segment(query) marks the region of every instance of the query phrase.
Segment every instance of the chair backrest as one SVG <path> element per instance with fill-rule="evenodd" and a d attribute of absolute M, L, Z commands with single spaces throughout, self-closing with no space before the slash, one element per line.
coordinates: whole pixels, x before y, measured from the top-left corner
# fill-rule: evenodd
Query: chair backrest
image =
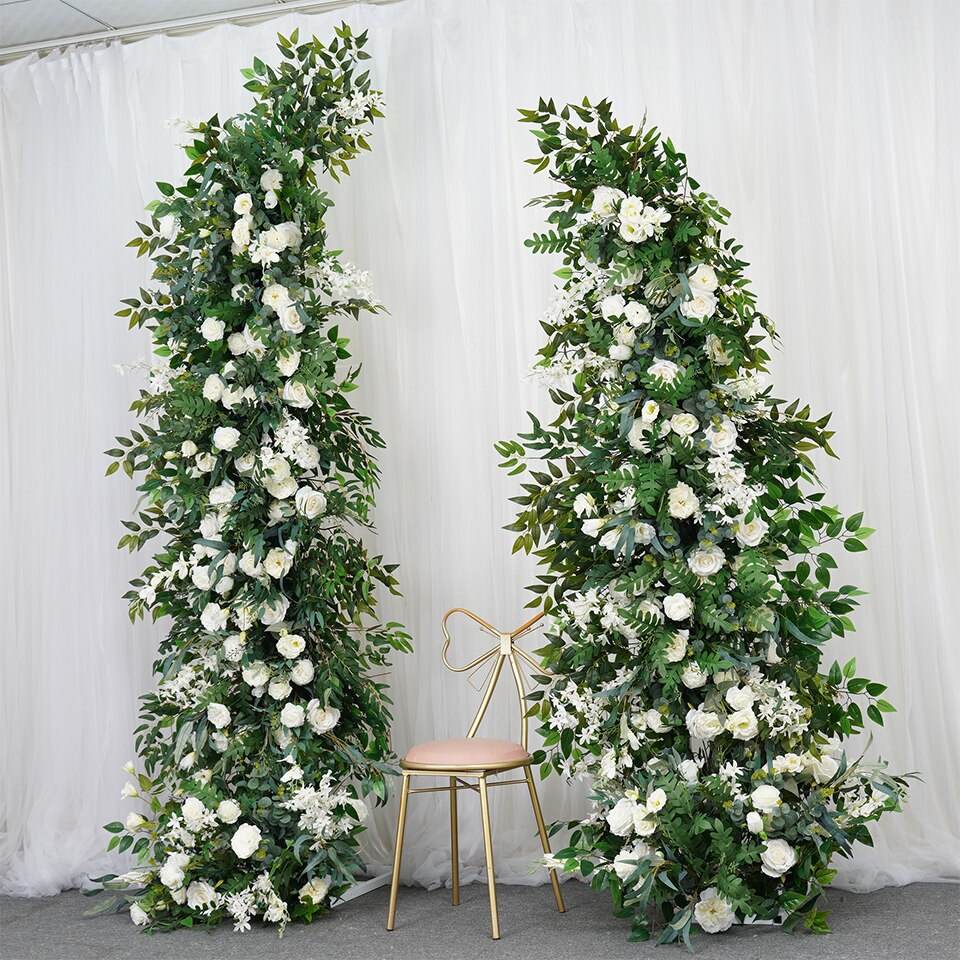
<path fill-rule="evenodd" d="M 453 608 L 443 616 L 442 627 L 445 639 L 442 650 L 442 661 L 449 670 L 459 673 L 472 671 L 496 656 L 479 708 L 467 733 L 468 738 L 474 738 L 487 711 L 505 662 L 509 663 L 516 687 L 520 711 L 520 744 L 527 749 L 528 733 L 525 696 L 529 693 L 519 662 L 524 661 L 539 673 L 543 673 L 543 668 L 536 660 L 516 645 L 518 639 L 534 630 L 545 614 L 541 612 L 515 630 L 505 632 L 499 630 L 469 610 L 462 608 Z M 447 627 L 448 618 L 457 613 L 465 614 L 479 625 L 484 631 L 497 638 L 498 644 L 469 663 L 461 667 L 453 666 L 447 657 L 452 636 Z"/>

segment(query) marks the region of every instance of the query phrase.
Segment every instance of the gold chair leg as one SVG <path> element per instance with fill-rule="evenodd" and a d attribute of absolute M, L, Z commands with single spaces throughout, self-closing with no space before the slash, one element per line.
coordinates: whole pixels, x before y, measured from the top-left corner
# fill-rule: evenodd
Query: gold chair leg
<path fill-rule="evenodd" d="M 488 798 L 488 791 L 486 777 L 481 775 L 479 781 L 482 822 L 485 846 L 485 851 L 492 930 L 492 936 L 494 940 L 500 939 L 500 935 L 495 880 L 493 851 Z"/>
<path fill-rule="evenodd" d="M 450 810 L 451 844 L 452 894 L 452 904 L 457 907 L 460 903 L 459 868 L 458 835 L 458 782 L 457 777 L 450 777 Z"/>
<path fill-rule="evenodd" d="M 525 774 L 542 846 L 545 854 L 549 854 L 551 851 L 539 801 L 530 766 L 523 767 Z M 560 913 L 565 913 L 565 907 L 560 889 L 559 880 L 555 869 L 550 868 L 550 877 L 557 906 Z"/>
<path fill-rule="evenodd" d="M 410 776 L 404 772 L 399 811 L 398 825 L 388 913 L 387 930 L 392 931 L 395 925 L 399 881 L 406 817 L 407 803 L 410 787 Z"/>

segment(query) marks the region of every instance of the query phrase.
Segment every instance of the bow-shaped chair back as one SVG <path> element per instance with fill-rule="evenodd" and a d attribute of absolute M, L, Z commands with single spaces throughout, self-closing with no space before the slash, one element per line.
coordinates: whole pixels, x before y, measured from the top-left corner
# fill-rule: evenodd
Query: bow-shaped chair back
<path fill-rule="evenodd" d="M 471 672 L 496 657 L 480 704 L 466 737 L 471 738 L 475 736 L 487 711 L 505 663 L 509 663 L 515 684 L 520 711 L 520 745 L 526 749 L 528 742 L 528 726 L 526 697 L 529 689 L 520 666 L 521 661 L 527 664 L 537 673 L 542 675 L 543 669 L 535 659 L 517 646 L 516 641 L 536 628 L 545 615 L 542 611 L 515 630 L 503 632 L 469 610 L 462 608 L 453 608 L 443 616 L 442 627 L 445 639 L 442 650 L 442 661 L 449 670 L 458 673 Z M 447 657 L 452 636 L 447 627 L 448 618 L 457 613 L 464 614 L 478 624 L 480 628 L 497 639 L 498 644 L 462 667 L 454 666 Z"/>

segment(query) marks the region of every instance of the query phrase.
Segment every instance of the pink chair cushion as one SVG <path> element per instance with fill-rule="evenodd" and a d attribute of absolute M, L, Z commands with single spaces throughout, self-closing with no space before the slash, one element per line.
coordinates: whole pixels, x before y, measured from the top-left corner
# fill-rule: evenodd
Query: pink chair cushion
<path fill-rule="evenodd" d="M 531 761 L 531 756 L 523 747 L 513 741 L 481 738 L 456 738 L 421 743 L 410 749 L 405 758 L 401 760 L 401 766 L 408 768 L 427 768 L 432 769 L 454 767 L 465 769 L 479 769 L 522 765 Z"/>

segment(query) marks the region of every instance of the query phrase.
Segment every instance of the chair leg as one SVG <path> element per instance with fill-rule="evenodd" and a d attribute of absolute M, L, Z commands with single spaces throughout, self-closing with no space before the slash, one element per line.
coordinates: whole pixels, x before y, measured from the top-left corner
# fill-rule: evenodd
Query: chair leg
<path fill-rule="evenodd" d="M 543 817 L 530 766 L 524 766 L 524 770 L 543 850 L 547 855 L 551 852 Z M 560 889 L 559 880 L 555 869 L 550 868 L 550 877 L 557 906 L 560 913 L 565 913 L 565 907 Z"/>
<path fill-rule="evenodd" d="M 460 902 L 459 869 L 458 834 L 458 780 L 455 776 L 450 778 L 450 811 L 451 845 L 452 893 L 452 900 L 453 906 L 458 906 Z"/>
<path fill-rule="evenodd" d="M 410 776 L 404 772 L 403 778 L 399 811 L 398 825 L 388 913 L 387 930 L 393 931 L 395 923 L 398 891 L 408 797 L 410 789 Z"/>
<path fill-rule="evenodd" d="M 489 809 L 487 781 L 485 776 L 480 776 L 479 783 L 482 821 L 484 838 L 490 909 L 491 914 L 492 936 L 494 940 L 500 939 L 500 935 L 495 880 L 493 851 Z"/>

